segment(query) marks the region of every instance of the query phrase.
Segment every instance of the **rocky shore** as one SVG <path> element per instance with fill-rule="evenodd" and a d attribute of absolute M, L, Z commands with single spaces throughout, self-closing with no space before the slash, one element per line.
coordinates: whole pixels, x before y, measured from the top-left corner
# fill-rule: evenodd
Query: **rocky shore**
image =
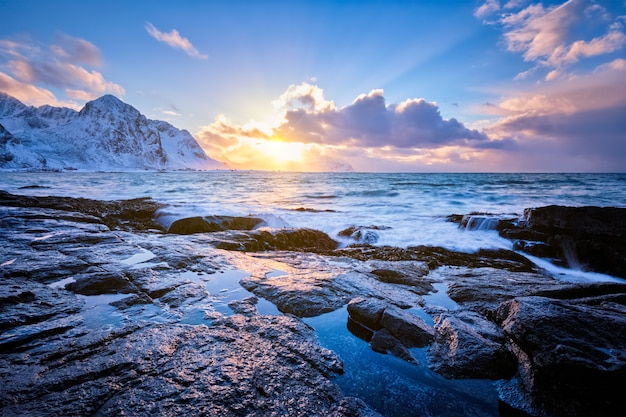
<path fill-rule="evenodd" d="M 301 319 L 347 308 L 347 328 L 377 352 L 394 355 L 415 367 L 426 367 L 448 379 L 491 379 L 497 388 L 501 415 L 626 415 L 626 284 L 614 282 L 588 283 L 559 281 L 516 252 L 486 249 L 472 255 L 435 247 L 391 248 L 361 243 L 342 248 L 326 234 L 312 229 L 263 229 L 262 219 L 217 216 L 182 219 L 166 229 L 155 220 L 160 204 L 149 199 L 102 201 L 57 197 L 26 197 L 0 192 L 0 374 L 0 415 L 211 415 L 372 416 L 378 413 L 367 405 L 368 398 L 347 397 L 334 380 L 345 371 L 341 356 L 321 346 L 313 329 Z M 537 209 L 522 220 L 498 219 L 496 228 L 527 252 L 542 244 L 556 248 L 564 242 L 572 242 L 578 260 L 590 269 L 622 277 L 620 260 L 593 262 L 595 253 L 608 245 L 618 255 L 624 240 L 624 209 L 600 210 L 605 223 L 593 221 L 578 230 L 576 226 L 596 209 L 570 216 L 570 208 Z M 445 290 L 455 307 L 446 307 L 429 301 L 432 294 Z M 565 250 L 556 250 L 546 257 L 565 260 Z M 416 349 L 426 349 L 426 357 L 419 357 Z"/>

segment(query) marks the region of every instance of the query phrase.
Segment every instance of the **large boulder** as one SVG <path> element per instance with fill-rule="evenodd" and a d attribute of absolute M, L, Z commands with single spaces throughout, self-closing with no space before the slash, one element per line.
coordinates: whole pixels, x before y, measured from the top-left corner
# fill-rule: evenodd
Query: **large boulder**
<path fill-rule="evenodd" d="M 381 321 L 383 313 L 388 305 L 388 304 L 381 300 L 361 297 L 354 298 L 348 303 L 347 308 L 349 315 L 354 321 L 363 325 L 372 330 L 378 330 L 382 328 Z"/>
<path fill-rule="evenodd" d="M 384 353 L 389 352 L 412 363 L 417 363 L 407 348 L 426 346 L 434 339 L 434 329 L 417 316 L 381 300 L 358 297 L 349 302 L 347 308 L 349 314 L 348 329 L 357 336 L 369 342 L 373 350 Z"/>
<path fill-rule="evenodd" d="M 450 378 L 480 378 L 497 379 L 510 378 L 515 374 L 517 366 L 516 358 L 506 347 L 504 334 L 499 327 L 479 314 L 468 311 L 462 311 L 455 313 L 444 313 L 435 319 L 435 341 L 431 346 L 428 353 L 430 368 L 443 375 Z"/>
<path fill-rule="evenodd" d="M 498 227 L 501 235 L 514 240 L 515 248 L 536 256 L 551 258 L 567 267 L 598 272 L 626 278 L 626 208 L 584 206 L 582 207 L 552 206 L 526 209 L 524 213 L 524 220 L 520 222 L 501 222 Z"/>
<path fill-rule="evenodd" d="M 387 330 L 407 347 L 422 347 L 428 345 L 434 338 L 434 328 L 423 321 L 420 317 L 394 306 L 389 306 L 384 311 L 381 320 L 382 326 Z"/>
<path fill-rule="evenodd" d="M 502 327 L 518 360 L 519 389 L 528 395 L 535 409 L 545 410 L 548 415 L 623 415 L 626 408 L 624 393 L 626 378 L 626 286 L 621 286 L 621 290 L 614 285 L 608 286 L 605 294 L 600 295 L 602 286 L 590 286 L 590 296 L 586 297 L 557 299 L 539 296 L 519 297 L 503 303 L 497 308 L 495 317 Z M 579 288 L 573 293 L 565 292 L 563 296 L 574 294 L 580 295 L 585 292 Z"/>
<path fill-rule="evenodd" d="M 251 230 L 263 224 L 264 220 L 259 218 L 251 217 L 221 216 L 197 216 L 194 217 L 179 219 L 173 222 L 168 229 L 168 233 L 179 234 L 188 234 L 214 232 L 229 230 Z"/>

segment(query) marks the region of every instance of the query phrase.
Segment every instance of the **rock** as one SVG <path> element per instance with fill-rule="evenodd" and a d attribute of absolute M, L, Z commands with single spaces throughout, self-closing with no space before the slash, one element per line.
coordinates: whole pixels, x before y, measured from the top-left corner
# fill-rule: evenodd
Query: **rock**
<path fill-rule="evenodd" d="M 65 288 L 77 294 L 88 295 L 127 293 L 134 293 L 139 291 L 123 273 L 94 273 L 92 274 L 85 274 L 81 276 L 74 276 L 75 282 L 68 283 Z"/>
<path fill-rule="evenodd" d="M 239 231 L 217 232 L 211 234 L 210 239 L 210 243 L 217 248 L 227 250 L 252 252 L 271 251 L 299 251 L 319 253 L 327 253 L 332 251 L 337 248 L 338 243 L 329 237 L 326 233 L 311 229 L 282 229 Z"/>
<path fill-rule="evenodd" d="M 626 286 L 622 286 L 622 291 L 613 290 L 610 294 L 568 299 L 557 299 L 537 296 L 521 297 L 502 303 L 495 312 L 496 319 L 501 325 L 519 362 L 518 371 L 520 383 L 519 389 L 530 397 L 534 408 L 544 410 L 547 415 L 622 415 L 626 407 L 623 394 L 626 372 Z M 598 292 L 594 286 L 592 293 Z"/>
<path fill-rule="evenodd" d="M 382 329 L 373 333 L 370 342 L 371 348 L 375 351 L 381 353 L 385 353 L 389 352 L 394 355 L 410 363 L 417 365 L 418 361 L 414 358 L 406 347 L 386 329 Z"/>
<path fill-rule="evenodd" d="M 260 225 L 264 224 L 264 220 L 259 218 L 249 217 L 217 216 L 201 216 L 188 218 L 180 219 L 173 222 L 168 229 L 168 233 L 181 234 L 187 234 L 213 232 L 229 230 L 252 230 Z"/>
<path fill-rule="evenodd" d="M 411 363 L 418 363 L 406 348 L 417 347 L 422 347 L 433 341 L 434 329 L 428 325 L 420 318 L 378 299 L 369 299 L 362 297 L 356 297 L 349 302 L 347 308 L 349 314 L 348 325 L 349 330 L 358 337 L 369 342 L 373 350 L 384 353 L 389 352 Z"/>
<path fill-rule="evenodd" d="M 60 197 L 51 196 L 45 197 L 14 195 L 0 190 L 0 205 L 5 206 L 31 208 L 35 207 L 52 209 L 67 212 L 76 212 L 86 214 L 91 218 L 82 217 L 80 221 L 91 222 L 101 222 L 111 229 L 128 230 L 163 230 L 162 226 L 154 221 L 156 211 L 165 206 L 148 198 L 138 198 L 129 200 L 101 201 L 82 198 Z"/>
<path fill-rule="evenodd" d="M 281 229 L 272 231 L 259 231 L 251 237 L 258 243 L 246 247 L 246 251 L 267 250 L 285 250 L 298 251 L 323 252 L 333 250 L 337 247 L 338 243 L 323 232 L 311 229 Z"/>
<path fill-rule="evenodd" d="M 434 339 L 434 329 L 417 316 L 393 306 L 388 306 L 384 311 L 382 315 L 381 322 L 382 326 L 386 329 L 406 347 L 422 347 L 427 345 Z"/>
<path fill-rule="evenodd" d="M 58 345 L 51 351 L 35 354 L 36 362 L 27 361 L 15 362 L 9 375 L 3 375 L 3 389 L 0 393 L 0 405 L 3 415 L 97 415 L 108 416 L 125 414 L 141 416 L 155 415 L 262 415 L 278 412 L 285 415 L 342 416 L 349 411 L 355 415 L 372 415 L 361 402 L 343 397 L 340 391 L 328 378 L 342 370 L 342 364 L 333 353 L 316 345 L 313 331 L 302 323 L 287 317 L 253 317 L 233 316 L 215 322 L 212 327 L 169 324 L 158 324 L 136 328 L 126 328 L 103 339 L 85 336 L 77 339 L 70 345 Z M 4 355 L 0 360 L 3 366 L 12 355 Z"/>
<path fill-rule="evenodd" d="M 1 378 L 0 415 L 139 415 L 268 415 L 357 416 L 376 415 L 360 401 L 344 396 L 331 379 L 342 370 L 342 363 L 336 355 L 320 346 L 312 329 L 296 318 L 284 316 L 258 316 L 253 297 L 229 302 L 235 315 L 225 317 L 214 311 L 204 275 L 215 270 L 236 268 L 226 260 L 223 253 L 206 246 L 206 239 L 149 232 L 136 234 L 123 231 L 115 231 L 79 213 L 47 208 L 8 207 L 0 205 L 0 244 L 3 248 L 0 271 L 0 371 Z M 130 262 L 139 247 L 160 262 Z M 73 291 L 95 296 L 77 296 Z M 116 294 L 131 292 L 127 297 Z"/>
<path fill-rule="evenodd" d="M 351 300 L 350 301 L 347 306 L 347 310 L 351 319 L 356 322 L 372 330 L 378 330 L 382 328 L 381 320 L 384 312 L 388 305 L 388 304 L 380 300 L 374 299 L 367 299 L 362 297 L 358 297 Z"/>
<path fill-rule="evenodd" d="M 256 314 L 256 305 L 258 301 L 257 297 L 252 296 L 242 300 L 234 300 L 229 302 L 228 305 L 236 314 L 240 314 L 248 316 Z"/>
<path fill-rule="evenodd" d="M 500 328 L 477 313 L 463 311 L 456 313 L 446 313 L 439 316 L 435 321 L 435 340 L 428 352 L 429 364 L 431 369 L 449 378 L 509 379 L 515 375 L 517 368 L 517 362 L 515 357 L 506 347 L 504 334 Z"/>
<path fill-rule="evenodd" d="M 249 257 L 236 256 L 241 263 L 239 267 L 251 273 L 240 281 L 242 286 L 256 295 L 275 304 L 281 311 L 303 317 L 311 317 L 343 307 L 351 300 L 360 296 L 370 299 L 380 299 L 389 304 L 394 303 L 408 307 L 420 305 L 423 301 L 413 288 L 379 282 L 370 272 L 370 266 L 357 263 L 352 259 L 331 257 L 310 253 L 274 252 L 254 254 L 255 262 L 251 263 Z M 276 269 L 285 273 L 268 277 L 267 273 Z"/>
<path fill-rule="evenodd" d="M 512 251 L 501 249 L 494 250 L 490 249 L 482 249 L 475 253 L 456 252 L 441 247 L 423 246 L 417 246 L 406 248 L 389 247 L 385 246 L 377 247 L 366 245 L 353 245 L 336 251 L 336 255 L 347 256 L 364 261 L 371 260 L 380 260 L 393 262 L 400 261 L 417 261 L 424 262 L 431 270 L 443 266 L 464 266 L 476 268 L 489 267 L 504 269 L 514 272 L 530 272 L 536 269 L 533 263 L 526 258 Z"/>
<path fill-rule="evenodd" d="M 554 205 L 524 210 L 524 221 L 504 223 L 498 226 L 500 235 L 515 240 L 515 247 L 535 256 L 553 258 L 567 267 L 598 272 L 626 278 L 626 208 L 604 207 L 567 207 Z"/>
<path fill-rule="evenodd" d="M 359 243 L 371 244 L 375 244 L 378 240 L 379 236 L 376 230 L 385 230 L 390 229 L 389 227 L 373 226 L 366 227 L 364 226 L 354 226 L 343 230 L 338 233 L 338 236 L 347 237 L 354 240 Z"/>
<path fill-rule="evenodd" d="M 488 318 L 500 303 L 517 297 L 531 295 L 545 291 L 561 289 L 568 287 L 568 285 L 542 273 L 528 273 L 518 272 L 514 273 L 504 270 L 492 268 L 441 268 L 438 273 L 445 277 L 448 287 L 448 295 L 456 302 L 460 304 L 465 308 L 478 312 Z"/>
<path fill-rule="evenodd" d="M 124 309 L 140 305 L 145 305 L 154 303 L 153 301 L 147 294 L 143 293 L 137 294 L 130 294 L 129 296 L 117 301 L 110 303 L 113 306 L 123 310 Z"/>
<path fill-rule="evenodd" d="M 580 207 L 569 207 L 552 205 L 544 207 L 525 209 L 524 216 L 528 222 L 527 226 L 534 230 L 543 231 L 551 234 L 555 229 L 572 233 L 584 235 L 607 236 L 613 236 L 622 238 L 626 237 L 626 209 L 622 208 L 608 207 L 596 207 L 592 206 Z"/>

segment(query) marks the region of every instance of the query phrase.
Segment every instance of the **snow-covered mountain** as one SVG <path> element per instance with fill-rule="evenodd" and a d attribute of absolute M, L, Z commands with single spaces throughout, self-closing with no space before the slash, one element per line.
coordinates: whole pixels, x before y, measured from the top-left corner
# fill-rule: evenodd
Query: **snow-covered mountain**
<path fill-rule="evenodd" d="M 0 169 L 54 170 L 61 169 L 74 169 L 94 171 L 145 170 L 198 170 L 229 169 L 226 165 L 208 157 L 188 131 L 178 129 L 166 122 L 148 119 L 136 109 L 111 95 L 106 95 L 88 103 L 78 112 L 72 109 L 48 106 L 34 107 L 25 105 L 15 98 L 0 92 Z"/>

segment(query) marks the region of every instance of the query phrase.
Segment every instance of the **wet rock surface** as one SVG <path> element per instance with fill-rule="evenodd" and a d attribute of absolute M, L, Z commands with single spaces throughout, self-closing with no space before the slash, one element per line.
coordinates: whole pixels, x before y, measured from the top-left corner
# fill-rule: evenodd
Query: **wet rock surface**
<path fill-rule="evenodd" d="M 344 396 L 331 379 L 344 371 L 342 361 L 336 354 L 320 346 L 312 329 L 298 319 L 282 315 L 259 315 L 254 296 L 228 302 L 228 294 L 208 288 L 220 287 L 219 281 L 233 265 L 203 241 L 194 242 L 175 235 L 129 233 L 121 230 L 114 231 L 90 217 L 49 208 L 0 206 L 0 243 L 7 248 L 0 259 L 0 370 L 0 412 L 3 416 L 40 415 L 292 415 L 343 416 L 376 415 L 362 401 Z M 231 310 L 219 313 L 214 306 L 227 302 Z"/>
<path fill-rule="evenodd" d="M 152 220 L 158 204 L 146 199 L 104 203 L 81 199 L 20 197 L 0 192 L 0 364 L 0 415 L 321 415 L 375 415 L 361 400 L 344 396 L 333 380 L 345 370 L 338 355 L 320 346 L 312 329 L 299 319 L 347 308 L 347 329 L 370 344 L 371 350 L 396 356 L 415 367 L 427 367 L 449 379 L 497 379 L 499 396 L 506 410 L 540 416 L 575 415 L 622 415 L 626 409 L 622 391 L 626 380 L 626 284 L 616 283 L 575 283 L 556 280 L 513 251 L 487 249 L 471 255 L 435 247 L 391 248 L 364 244 L 341 248 L 325 233 L 307 229 L 268 229 L 208 231 L 189 235 L 165 232 Z M 284 313 L 260 314 L 271 303 Z"/>
<path fill-rule="evenodd" d="M 80 213 L 77 218 L 82 222 L 101 223 L 112 229 L 129 230 L 163 230 L 162 226 L 154 221 L 156 211 L 165 206 L 148 198 L 139 198 L 130 200 L 102 201 L 89 199 L 51 196 L 43 197 L 16 195 L 0 190 L 0 205 L 15 207 L 34 207 L 58 210 L 66 213 L 55 214 L 62 219 L 72 219 L 72 213 Z M 83 216 L 86 215 L 92 216 L 91 218 Z"/>
<path fill-rule="evenodd" d="M 626 278 L 626 208 L 586 206 L 582 207 L 552 206 L 525 209 L 522 219 L 502 218 L 492 216 L 449 216 L 449 220 L 460 224 L 460 227 L 471 228 L 469 220 L 476 219 L 483 220 L 479 223 L 489 223 L 491 229 L 497 229 L 500 235 L 514 242 L 514 248 L 535 256 L 552 259 L 557 263 L 567 267 L 603 273 L 619 277 Z"/>
<path fill-rule="evenodd" d="M 173 222 L 168 229 L 168 233 L 183 234 L 188 234 L 214 232 L 228 230 L 251 230 L 265 222 L 262 219 L 250 217 L 216 216 L 201 216 L 188 218 L 180 219 Z"/>
<path fill-rule="evenodd" d="M 530 396 L 532 405 L 553 415 L 621 415 L 626 410 L 624 401 L 616 400 L 623 396 L 626 378 L 626 288 L 609 285 L 607 294 L 563 299 L 557 299 L 537 296 L 519 297 L 501 304 L 496 311 L 496 320 L 502 327 L 519 362 L 519 382 Z M 592 286 L 592 294 L 597 286 Z"/>

